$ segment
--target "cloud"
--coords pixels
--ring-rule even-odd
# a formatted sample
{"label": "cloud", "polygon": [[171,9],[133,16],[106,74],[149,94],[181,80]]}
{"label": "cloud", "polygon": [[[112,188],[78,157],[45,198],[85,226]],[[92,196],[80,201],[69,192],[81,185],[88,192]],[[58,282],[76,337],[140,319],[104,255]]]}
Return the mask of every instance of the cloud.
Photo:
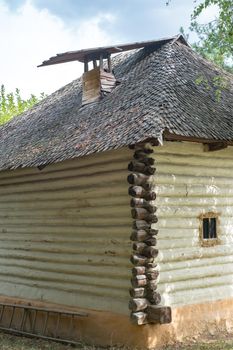
{"label": "cloud", "polygon": [[[0,82],[6,85],[8,91],[19,87],[24,94],[45,92],[50,93],[81,75],[83,71],[82,64],[75,62],[41,68],[35,68],[38,64],[57,53],[89,47],[101,46],[120,43],[156,39],[177,34],[181,25],[187,30],[194,5],[193,1],[181,0],[173,0],[169,6],[165,6],[165,0],[120,0],[116,1],[106,0],[78,0],[0,0],[0,45],[1,49],[0,62]],[[205,23],[212,19],[217,13],[216,7],[208,7],[200,17],[200,22]],[[190,36],[191,43],[198,38],[193,32]]]}
{"label": "cloud", "polygon": [[31,1],[26,1],[14,11],[8,7],[6,1],[0,0],[0,32],[5,34],[0,36],[0,45],[1,49],[0,62],[0,84],[5,84],[8,91],[19,87],[24,96],[33,93],[37,94],[41,92],[50,93],[81,75],[83,70],[82,64],[75,62],[43,68],[36,68],[42,61],[60,52],[71,50],[75,50],[87,47],[99,46],[111,44],[118,38],[111,37],[103,27],[103,23],[107,23],[110,27],[116,19],[113,14],[101,12],[90,18],[83,20],[79,20],[76,24],[68,25],[60,18],[54,15],[46,8],[40,9],[36,8]]}

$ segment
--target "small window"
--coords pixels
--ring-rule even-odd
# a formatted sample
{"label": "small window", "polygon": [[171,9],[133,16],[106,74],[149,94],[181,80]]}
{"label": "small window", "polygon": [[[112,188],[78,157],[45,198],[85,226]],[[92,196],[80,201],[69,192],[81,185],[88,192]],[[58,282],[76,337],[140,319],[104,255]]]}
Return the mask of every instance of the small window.
{"label": "small window", "polygon": [[217,238],[216,225],[216,218],[203,218],[203,239],[213,239]]}
{"label": "small window", "polygon": [[201,242],[203,246],[211,246],[219,243],[218,234],[218,214],[214,213],[207,213],[200,216],[200,236]]}

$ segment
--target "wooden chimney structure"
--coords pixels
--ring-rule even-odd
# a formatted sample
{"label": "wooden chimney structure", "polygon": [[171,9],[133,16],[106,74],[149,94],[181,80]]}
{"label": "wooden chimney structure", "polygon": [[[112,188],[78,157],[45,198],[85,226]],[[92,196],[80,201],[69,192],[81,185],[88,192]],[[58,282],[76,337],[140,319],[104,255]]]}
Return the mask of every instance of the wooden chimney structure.
{"label": "wooden chimney structure", "polygon": [[[107,94],[112,92],[111,91],[115,88],[117,80],[112,72],[111,63],[111,57],[109,53],[107,56],[107,68],[104,68],[104,62],[103,58],[106,56],[101,52],[100,52],[95,55],[96,59],[86,58],[84,64],[83,84],[82,105],[85,105],[94,102],[98,101]],[[93,60],[93,69],[89,70],[89,60]],[[99,61],[99,64],[96,62]]]}
{"label": "wooden chimney structure", "polygon": [[[93,48],[67,52],[58,54],[43,62],[39,67],[74,61],[78,61],[84,63],[84,71],[82,83],[82,106],[98,101],[111,92],[116,86],[120,82],[116,80],[112,70],[111,55],[121,52],[141,48],[154,48],[155,42],[153,41],[148,41],[144,42],[136,42],[134,43],[121,45],[104,47]],[[166,43],[167,39],[160,40],[160,45]],[[91,61],[93,66],[91,70],[90,67]]]}
{"label": "wooden chimney structure", "polygon": [[[48,60],[43,62],[39,67],[49,65],[68,62],[76,60],[80,62],[84,63],[84,70],[82,82],[82,105],[84,105],[99,101],[102,98],[113,90],[117,84],[117,81],[112,71],[111,58],[111,54],[119,52],[124,50],[122,48],[110,47],[104,47],[102,48],[98,48],[69,52],[65,53],[52,57]],[[93,66],[90,70],[91,61]]]}

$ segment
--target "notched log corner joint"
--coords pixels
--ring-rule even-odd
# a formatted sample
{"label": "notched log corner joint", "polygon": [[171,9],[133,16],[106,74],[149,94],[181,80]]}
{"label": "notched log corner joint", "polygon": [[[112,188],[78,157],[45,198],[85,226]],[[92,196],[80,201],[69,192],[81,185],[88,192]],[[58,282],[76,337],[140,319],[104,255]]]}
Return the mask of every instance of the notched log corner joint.
{"label": "notched log corner joint", "polygon": [[156,198],[156,193],[153,192],[151,184],[151,175],[155,174],[154,159],[149,155],[154,152],[143,144],[134,147],[134,159],[128,164],[128,170],[131,172],[127,179],[130,185],[128,192],[131,197],[130,206],[131,204],[131,214],[133,219],[133,229],[130,238],[133,242],[132,247],[131,263],[133,264],[130,293],[131,298],[129,302],[129,308],[131,311],[131,320],[134,324],[141,325],[149,323],[158,323],[162,324],[171,322],[171,308],[167,307],[159,306],[161,301],[161,297],[157,290],[157,281],[159,274],[155,260],[158,254],[158,250],[156,247],[158,231],[150,226],[158,221],[156,214],[157,209],[153,202]]}

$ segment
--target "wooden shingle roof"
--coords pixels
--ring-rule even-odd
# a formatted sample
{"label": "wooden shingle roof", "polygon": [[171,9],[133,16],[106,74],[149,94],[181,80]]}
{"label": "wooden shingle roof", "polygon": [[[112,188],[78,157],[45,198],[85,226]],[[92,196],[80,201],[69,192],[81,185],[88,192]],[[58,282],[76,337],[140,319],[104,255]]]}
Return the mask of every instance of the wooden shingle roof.
{"label": "wooden shingle roof", "polygon": [[[89,154],[122,147],[149,139],[156,139],[166,132],[188,138],[229,141],[233,143],[233,76],[227,73],[199,56],[181,40],[170,40],[154,48],[149,47],[117,55],[114,59],[114,70],[116,78],[122,82],[107,96],[97,103],[81,107],[82,89],[82,79],[75,80],[46,98],[30,110],[12,120],[0,128],[0,169],[12,169],[20,167],[26,167],[39,166]],[[218,88],[215,82],[219,80],[223,81],[220,98],[216,93]]]}

